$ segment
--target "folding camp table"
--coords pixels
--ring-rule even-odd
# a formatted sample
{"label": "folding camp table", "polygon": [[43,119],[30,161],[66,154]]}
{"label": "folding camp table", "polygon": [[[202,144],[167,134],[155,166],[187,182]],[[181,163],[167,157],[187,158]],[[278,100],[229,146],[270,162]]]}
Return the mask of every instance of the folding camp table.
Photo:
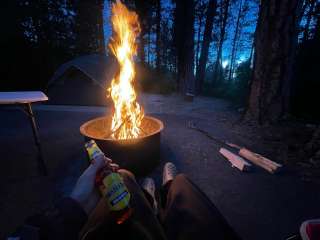
{"label": "folding camp table", "polygon": [[46,101],[48,100],[48,98],[43,92],[39,91],[23,91],[19,92],[0,92],[0,105],[17,105],[22,106],[23,111],[26,113],[30,120],[34,137],[34,139],[36,146],[38,150],[38,165],[40,173],[45,175],[47,174],[47,170],[45,162],[43,156],[39,137],[38,128],[32,109],[32,103]]}

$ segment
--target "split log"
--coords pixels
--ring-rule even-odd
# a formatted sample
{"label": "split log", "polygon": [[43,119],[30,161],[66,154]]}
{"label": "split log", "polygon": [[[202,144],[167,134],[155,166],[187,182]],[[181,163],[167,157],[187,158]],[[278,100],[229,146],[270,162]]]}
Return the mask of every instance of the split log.
{"label": "split log", "polygon": [[[197,127],[194,122],[188,122],[188,127],[192,129],[194,129],[202,133],[210,139],[218,143],[219,145],[233,148],[239,150],[239,155],[243,157],[266,170],[271,173],[274,173],[278,171],[282,166],[282,165],[275,162],[271,160],[249,150],[236,144],[229,142],[221,140],[220,139]],[[224,148],[220,148],[220,153],[224,155],[231,162],[229,158],[222,153],[227,151],[233,155],[228,154],[228,156],[232,156],[231,159],[238,159],[234,161],[239,160],[237,155],[229,151]],[[319,131],[320,133],[320,129],[319,127]]]}
{"label": "split log", "polygon": [[272,161],[272,160],[269,159],[264,157],[259,154],[253,152],[245,148],[241,148],[239,152],[239,155],[243,157],[257,165],[263,168],[268,171],[268,172],[273,173],[277,172],[282,166],[282,165]]}
{"label": "split log", "polygon": [[109,133],[108,134],[105,138],[109,138],[110,137],[114,134],[118,132],[123,126],[130,118],[129,115],[120,125],[119,127]]}
{"label": "split log", "polygon": [[224,148],[220,148],[219,152],[226,158],[231,162],[232,166],[237,168],[241,171],[248,171],[252,165],[246,161],[241,157]]}

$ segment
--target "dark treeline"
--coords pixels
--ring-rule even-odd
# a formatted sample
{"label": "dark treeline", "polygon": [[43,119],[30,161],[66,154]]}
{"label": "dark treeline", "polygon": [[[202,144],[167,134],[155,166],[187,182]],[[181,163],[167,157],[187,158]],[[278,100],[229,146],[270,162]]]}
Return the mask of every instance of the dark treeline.
{"label": "dark treeline", "polygon": [[59,65],[77,56],[90,53],[100,52],[104,53],[103,24],[103,12],[104,0],[79,1],[51,0],[5,0],[1,2],[1,24],[3,33],[0,42],[2,56],[1,69],[1,90],[8,90],[33,89],[45,88],[48,80]]}
{"label": "dark treeline", "polygon": [[[141,26],[141,32],[138,42],[138,74],[144,89],[165,92],[175,90],[184,95],[197,95],[202,94],[228,98],[240,105],[246,106],[245,119],[257,121],[261,123],[277,121],[291,114],[310,119],[320,118],[315,106],[317,93],[320,86],[318,74],[315,67],[319,66],[320,26],[320,0],[314,0],[175,0],[125,0],[126,5],[138,13]],[[47,81],[58,66],[77,56],[94,53],[106,54],[103,24],[110,24],[108,19],[103,20],[103,11],[113,1],[93,0],[21,0],[11,1],[7,0],[2,3],[2,16],[3,34],[1,38],[2,60],[2,73],[1,90],[45,88]]]}

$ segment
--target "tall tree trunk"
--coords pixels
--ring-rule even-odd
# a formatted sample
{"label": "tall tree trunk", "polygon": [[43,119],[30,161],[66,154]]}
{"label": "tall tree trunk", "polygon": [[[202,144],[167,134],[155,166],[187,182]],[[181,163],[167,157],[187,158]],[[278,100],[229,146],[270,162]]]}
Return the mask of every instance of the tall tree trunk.
{"label": "tall tree trunk", "polygon": [[223,0],[222,3],[224,4],[222,14],[222,22],[220,31],[220,35],[217,52],[217,56],[214,68],[214,77],[213,84],[216,84],[218,79],[220,78],[220,73],[218,73],[218,68],[220,64],[221,67],[222,61],[222,49],[225,36],[227,21],[229,13],[229,10],[230,0]]}
{"label": "tall tree trunk", "polygon": [[147,33],[147,38],[146,51],[147,49],[146,56],[146,61],[147,65],[150,65],[150,33]]}
{"label": "tall tree trunk", "polygon": [[161,0],[156,0],[156,67],[157,71],[159,71],[161,67],[162,63],[161,48],[162,50],[161,41],[161,35],[160,37],[161,31]]}
{"label": "tall tree trunk", "polygon": [[103,0],[98,0],[90,2],[85,0],[80,0],[75,4],[76,8],[76,50],[78,55],[100,52],[104,51],[103,23],[103,16],[102,12],[103,8]]}
{"label": "tall tree trunk", "polygon": [[243,0],[240,0],[239,10],[238,13],[236,25],[234,37],[232,43],[232,50],[230,62],[230,65],[228,78],[228,82],[230,82],[232,78],[234,65],[236,54],[236,47],[238,39],[239,33],[239,27],[242,10],[242,4]]}
{"label": "tall tree trunk", "polygon": [[310,25],[314,10],[315,6],[316,0],[311,0],[309,4],[309,10],[307,14],[307,17],[306,22],[303,33],[303,41],[307,41],[309,37],[309,31]]}
{"label": "tall tree trunk", "polygon": [[[249,56],[250,67],[253,66],[254,60],[255,44],[256,35],[257,31],[257,24],[258,20],[257,19],[255,26],[254,34],[253,36],[253,40],[251,45],[250,58]],[[252,78],[253,77],[250,77],[249,82],[251,82]],[[260,1],[259,8],[260,10],[261,4],[261,3]],[[301,16],[299,16],[299,19],[301,19]],[[300,25],[300,24],[301,23],[297,24]]]}
{"label": "tall tree trunk", "polygon": [[103,17],[104,5],[104,0],[97,0],[97,5],[98,9],[97,14],[97,32],[99,37],[98,40],[98,52],[102,54],[105,54],[106,50],[105,49],[104,29],[104,21]]}
{"label": "tall tree trunk", "polygon": [[198,72],[199,62],[199,58],[200,46],[201,40],[200,42],[201,36],[201,32],[203,20],[203,14],[199,13],[201,14],[198,14],[199,22],[199,26],[197,34],[197,43],[195,56],[196,58],[196,69]]}
{"label": "tall tree trunk", "polygon": [[320,158],[320,126],[318,126],[315,130],[311,139],[305,146],[303,150],[304,157],[314,160],[311,162],[319,164]]}
{"label": "tall tree trunk", "polygon": [[250,64],[250,68],[252,63],[254,50],[255,49],[254,47],[254,43],[252,43],[250,51],[250,55],[248,61]]}
{"label": "tall tree trunk", "polygon": [[203,39],[199,61],[199,63],[196,74],[197,92],[200,93],[202,92],[203,84],[205,76],[206,66],[208,57],[209,47],[212,40],[212,33],[214,17],[216,12],[216,0],[210,0],[208,4],[206,15],[206,21]]}
{"label": "tall tree trunk", "polygon": [[[146,43],[145,38],[145,34],[141,35],[143,34],[141,34],[139,38],[140,40],[138,47],[138,56],[141,63],[144,64],[145,62],[145,47]],[[140,31],[142,32],[142,30]]]}
{"label": "tall tree trunk", "polygon": [[318,2],[316,6],[315,12],[316,18],[316,22],[313,35],[313,39],[318,40],[316,41],[320,41],[320,2]]}
{"label": "tall tree trunk", "polygon": [[139,37],[138,52],[138,56],[140,60],[141,63],[144,64],[146,60],[145,53],[145,47],[146,43],[145,36],[148,32],[149,27],[148,14],[150,9],[149,8],[149,2],[146,3],[144,0],[134,0],[136,11],[139,17],[140,27],[141,31]]}
{"label": "tall tree trunk", "polygon": [[293,68],[293,62],[297,43],[298,27],[301,5],[301,0],[285,0],[281,1],[275,0],[262,0],[258,20],[255,41],[254,67],[248,106],[245,116],[245,120],[252,120],[260,123],[273,122],[278,120],[288,113],[289,107],[290,88],[291,84]]}
{"label": "tall tree trunk", "polygon": [[175,46],[177,54],[177,83],[180,93],[185,94],[194,94],[195,92],[194,64],[194,27],[195,9],[194,0],[176,0],[175,19],[175,23],[174,30]]}
{"label": "tall tree trunk", "polygon": [[314,39],[320,40],[320,14],[317,18],[317,23],[315,29]]}

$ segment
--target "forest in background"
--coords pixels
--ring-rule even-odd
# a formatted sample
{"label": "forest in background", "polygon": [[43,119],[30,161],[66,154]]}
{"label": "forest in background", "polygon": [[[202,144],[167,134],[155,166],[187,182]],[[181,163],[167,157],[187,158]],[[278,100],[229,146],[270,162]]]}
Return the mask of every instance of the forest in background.
{"label": "forest in background", "polygon": [[[262,123],[279,121],[290,114],[311,121],[319,121],[319,113],[316,109],[317,97],[317,90],[320,86],[317,69],[319,65],[320,27],[320,0],[286,0],[282,1],[270,0],[139,0],[124,0],[125,4],[139,15],[142,30],[138,42],[138,78],[145,90],[165,93],[176,91],[184,95],[207,95],[231,99],[238,106],[246,106],[244,118]],[[105,37],[109,22],[104,13],[112,1],[96,0],[17,0],[13,1],[5,0],[3,4],[1,18],[3,33],[0,42],[2,49],[1,90],[45,89],[47,82],[57,68],[61,64],[78,56],[95,53],[105,54],[109,52],[105,47],[106,42]]]}

